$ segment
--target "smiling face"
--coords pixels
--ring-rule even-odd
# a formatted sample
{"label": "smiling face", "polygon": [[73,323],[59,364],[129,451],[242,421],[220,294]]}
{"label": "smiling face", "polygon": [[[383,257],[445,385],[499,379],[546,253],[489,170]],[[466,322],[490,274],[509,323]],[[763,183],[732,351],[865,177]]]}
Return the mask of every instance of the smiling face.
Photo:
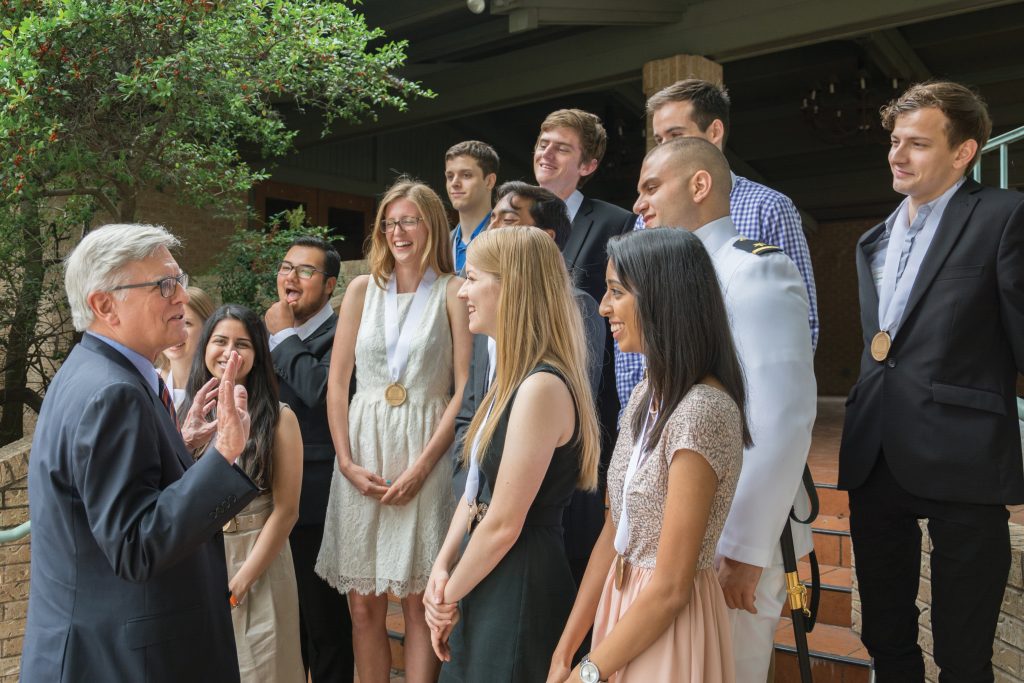
{"label": "smiling face", "polygon": [[[329,299],[336,283],[337,278],[329,278],[322,272],[325,268],[325,255],[322,250],[308,246],[292,246],[283,260],[292,265],[293,269],[287,275],[277,274],[277,288],[279,300],[287,303],[292,310],[298,325],[303,324],[321,310]],[[303,266],[308,266],[316,269],[311,278],[301,279],[297,269]]]}
{"label": "smiling face", "polygon": [[243,384],[253,366],[255,355],[254,343],[244,325],[241,321],[231,318],[223,318],[214,328],[206,347],[204,359],[207,368],[214,377],[220,378],[229,359],[231,351],[235,351],[241,356],[241,361],[236,378],[237,384]]}
{"label": "smiling face", "polygon": [[721,137],[720,133],[721,123],[716,119],[705,131],[701,131],[699,125],[693,120],[693,103],[687,100],[667,102],[658,108],[652,115],[652,126],[656,143],[659,145],[670,140],[682,137],[697,137],[707,140],[720,147]]}
{"label": "smiling face", "polygon": [[471,261],[467,261],[466,270],[466,278],[458,293],[458,298],[466,303],[469,316],[469,330],[474,334],[484,334],[492,338],[496,338],[497,323],[501,286],[499,278],[495,275],[478,269]]}
{"label": "smiling face", "polygon": [[[119,341],[150,360],[155,360],[161,351],[186,342],[185,313],[189,295],[180,285],[175,287],[174,294],[169,298],[161,297],[158,285],[147,287],[126,289],[108,293],[110,309],[113,314],[114,324],[111,331]],[[166,277],[175,277],[181,274],[181,269],[166,248],[161,247],[145,259],[128,264],[122,271],[124,284],[130,284],[156,281]]]}
{"label": "smiling face", "polygon": [[194,354],[200,337],[203,321],[191,306],[185,306],[184,325],[187,337],[185,341],[169,348],[164,351],[164,355],[169,359],[173,361],[182,360],[190,361]]}
{"label": "smiling face", "polygon": [[581,177],[592,174],[598,166],[598,160],[594,159],[584,163],[582,159],[583,152],[580,137],[576,130],[565,127],[555,127],[541,133],[535,146],[533,166],[537,184],[547,189],[564,200],[576,190]]}
{"label": "smiling face", "polygon": [[636,312],[636,297],[624,287],[610,259],[606,268],[606,292],[601,301],[599,311],[602,316],[608,319],[610,331],[613,338],[618,344],[620,350],[625,353],[643,353],[642,337]]}
{"label": "smiling face", "polygon": [[962,177],[977,148],[977,142],[972,140],[950,147],[947,131],[949,120],[939,108],[923,108],[900,114],[895,120],[890,138],[889,164],[893,175],[893,189],[897,192],[909,196],[914,205],[919,206],[934,200]]}
{"label": "smiling face", "polygon": [[400,221],[405,218],[419,219],[416,224],[407,228],[399,225],[385,235],[389,249],[393,256],[397,265],[417,265],[421,263],[423,255],[427,247],[429,228],[417,206],[412,200],[402,198],[394,201],[389,205],[384,215],[385,219],[391,221]]}
{"label": "smiling face", "polygon": [[467,155],[460,155],[446,161],[445,166],[446,189],[451,205],[456,211],[461,212],[483,209],[490,205],[492,191],[497,177],[493,174],[485,176],[476,159]]}
{"label": "smiling face", "polygon": [[689,179],[680,173],[676,165],[670,164],[670,155],[665,153],[653,153],[646,158],[642,165],[638,187],[638,198],[633,208],[634,212],[642,216],[647,227],[678,227],[694,229],[701,225],[694,216],[695,207],[689,188]]}

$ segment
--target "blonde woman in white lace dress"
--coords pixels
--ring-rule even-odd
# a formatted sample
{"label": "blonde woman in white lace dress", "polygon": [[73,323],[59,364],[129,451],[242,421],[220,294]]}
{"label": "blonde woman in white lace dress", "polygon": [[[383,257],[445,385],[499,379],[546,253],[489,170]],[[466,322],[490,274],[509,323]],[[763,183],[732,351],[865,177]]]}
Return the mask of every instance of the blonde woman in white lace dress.
{"label": "blonde woman in white lace dress", "polygon": [[[465,304],[456,298],[462,280],[454,275],[447,220],[439,196],[423,183],[400,179],[381,200],[369,248],[370,275],[355,278],[345,291],[332,353],[327,401],[329,422],[339,465],[333,476],[323,540],[315,571],[348,598],[352,618],[354,655],[361,683],[387,683],[391,665],[386,623],[388,591],[401,598],[406,626],[404,649],[406,680],[413,683],[435,682],[440,664],[432,650],[421,597],[440,546],[454,507],[450,467],[442,461],[454,438],[454,420],[467,376],[472,344]],[[354,368],[357,392],[349,402],[349,386]]]}

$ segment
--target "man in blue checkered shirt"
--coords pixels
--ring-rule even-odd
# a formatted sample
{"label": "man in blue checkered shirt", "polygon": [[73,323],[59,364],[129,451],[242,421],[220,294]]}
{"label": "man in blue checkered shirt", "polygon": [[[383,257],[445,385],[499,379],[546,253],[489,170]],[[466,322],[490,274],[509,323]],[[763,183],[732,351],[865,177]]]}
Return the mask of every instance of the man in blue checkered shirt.
{"label": "man in blue checkered shirt", "polygon": [[[730,197],[731,214],[739,234],[750,239],[779,247],[794,262],[806,285],[810,305],[808,319],[813,349],[817,345],[819,326],[814,279],[810,257],[800,217],[794,204],[788,197],[772,189],[733,173],[733,185]],[[657,144],[679,137],[701,137],[722,149],[728,133],[730,100],[723,86],[696,79],[687,79],[668,86],[651,97],[647,103],[647,111],[652,117],[654,134]],[[622,353],[615,345],[615,368],[616,386],[621,406],[625,407],[634,388],[644,376],[645,364],[642,354]],[[644,229],[643,216],[637,219],[635,229]]]}

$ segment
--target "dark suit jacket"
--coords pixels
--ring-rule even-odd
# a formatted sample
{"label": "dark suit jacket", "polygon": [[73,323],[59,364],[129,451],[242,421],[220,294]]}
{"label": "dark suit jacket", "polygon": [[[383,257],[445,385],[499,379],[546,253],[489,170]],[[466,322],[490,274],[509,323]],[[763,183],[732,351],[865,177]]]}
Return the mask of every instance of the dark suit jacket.
{"label": "dark suit jacket", "polygon": [[304,460],[300,502],[297,526],[324,524],[335,459],[335,452],[326,415],[326,393],[332,346],[338,318],[337,314],[334,314],[303,341],[296,335],[291,336],[275,347],[271,354],[276,374],[280,382],[281,401],[288,404],[296,414],[302,434]]}
{"label": "dark suit jacket", "polygon": [[878,298],[864,249],[885,231],[882,223],[860,238],[856,252],[864,344],[860,377],[849,394],[840,452],[839,487],[853,489],[864,483],[881,450],[898,483],[913,495],[941,501],[992,504],[1024,503],[1024,475],[1015,402],[1016,374],[1024,370],[1024,194],[983,187],[969,179],[950,199],[912,289],[902,321],[886,361],[876,362],[869,353],[870,338],[878,331]]}
{"label": "dark suit jacket", "polygon": [[48,389],[35,432],[29,468],[29,498],[32,523],[31,586],[20,680],[41,683],[64,681],[239,681],[239,674],[228,599],[228,585],[221,527],[257,494],[256,486],[236,467],[231,467],[212,446],[195,465],[163,404],[131,363],[115,349],[88,334],[70,354]]}
{"label": "dark suit jacket", "polygon": [[567,265],[574,277],[576,286],[588,293],[599,303],[605,292],[605,272],[607,260],[606,245],[610,237],[632,231],[637,216],[617,206],[598,200],[585,197],[572,223],[572,232],[563,252]]}

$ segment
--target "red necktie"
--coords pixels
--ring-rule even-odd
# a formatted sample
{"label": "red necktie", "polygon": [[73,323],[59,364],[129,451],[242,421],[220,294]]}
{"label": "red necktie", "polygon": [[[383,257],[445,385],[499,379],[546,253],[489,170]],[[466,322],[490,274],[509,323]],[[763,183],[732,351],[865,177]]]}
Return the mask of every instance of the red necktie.
{"label": "red necktie", "polygon": [[170,392],[168,388],[161,377],[158,374],[158,385],[161,401],[168,412],[177,429],[180,431],[180,426],[178,422],[177,415]]}

